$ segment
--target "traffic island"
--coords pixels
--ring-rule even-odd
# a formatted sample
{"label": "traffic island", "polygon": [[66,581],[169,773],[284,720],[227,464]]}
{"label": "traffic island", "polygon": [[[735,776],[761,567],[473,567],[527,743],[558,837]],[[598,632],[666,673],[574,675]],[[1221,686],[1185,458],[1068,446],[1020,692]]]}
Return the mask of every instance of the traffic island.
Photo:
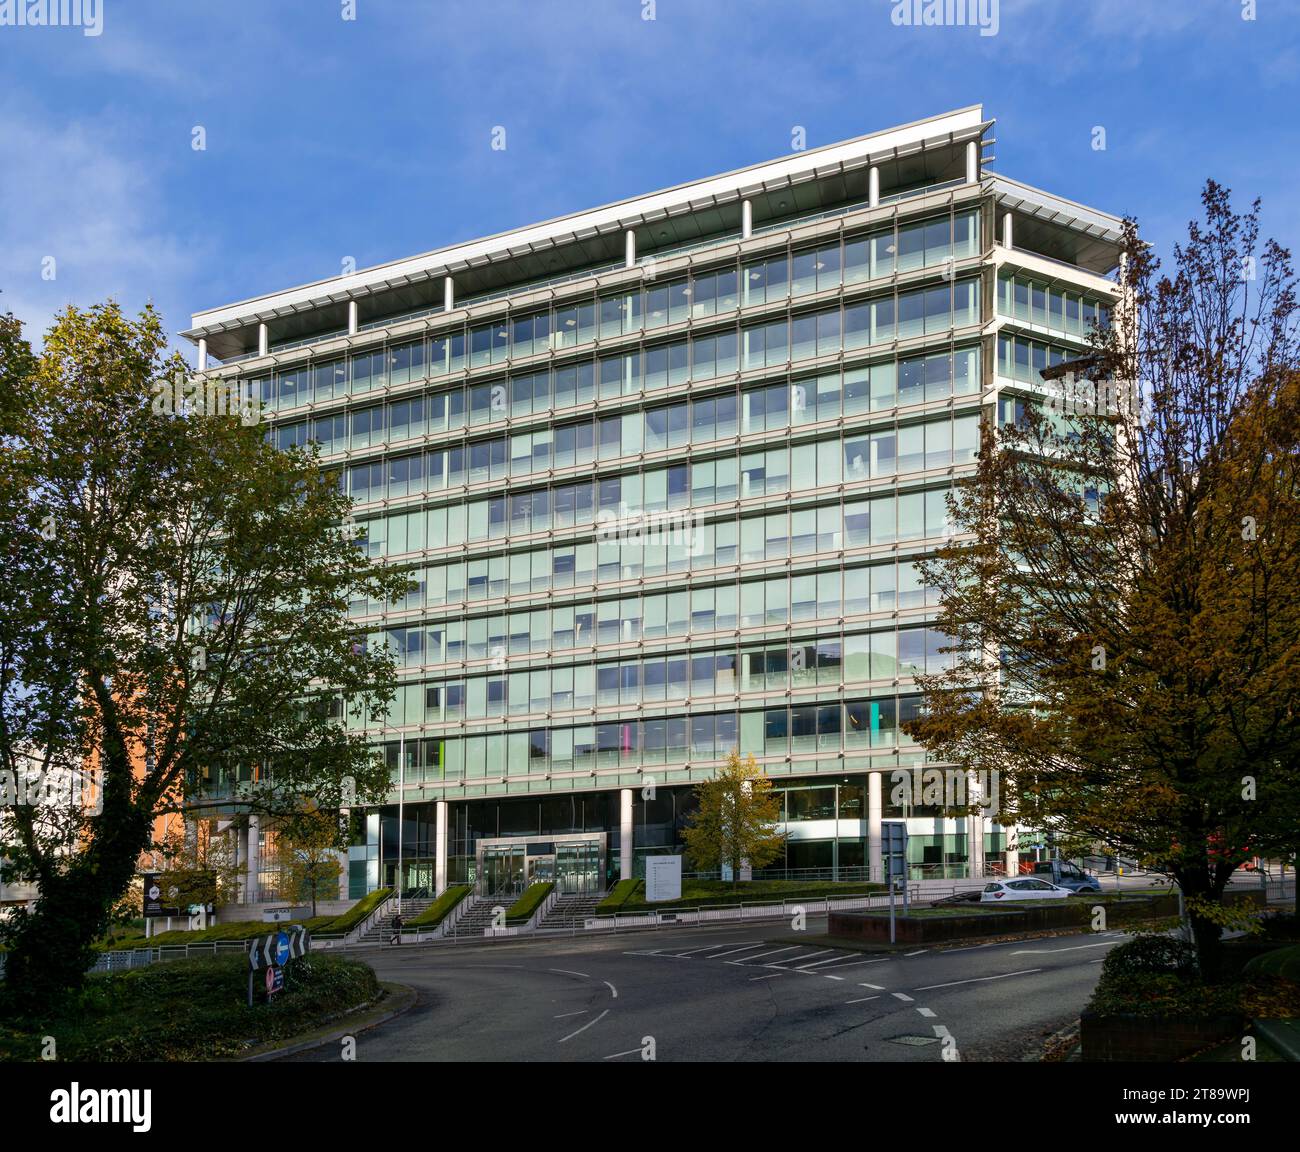
{"label": "traffic island", "polygon": [[53,1037],[55,1058],[61,1061],[189,1061],[237,1058],[262,1045],[298,1037],[364,1005],[375,1003],[381,992],[376,975],[368,965],[339,955],[309,954],[285,966],[282,987],[269,998],[259,990],[252,1008],[247,1003],[249,958],[243,954],[161,962],[127,972],[90,976],[79,994],[44,1021],[0,1020],[0,1060],[34,1061],[49,1057],[46,1037]]}

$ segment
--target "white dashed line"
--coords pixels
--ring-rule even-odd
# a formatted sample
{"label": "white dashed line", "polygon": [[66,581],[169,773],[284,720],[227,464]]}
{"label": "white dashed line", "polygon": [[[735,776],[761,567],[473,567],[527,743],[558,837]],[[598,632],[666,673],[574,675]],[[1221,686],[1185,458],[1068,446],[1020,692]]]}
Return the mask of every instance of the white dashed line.
{"label": "white dashed line", "polygon": [[919,955],[924,953],[928,951],[928,949],[924,949],[916,951],[905,954],[905,957],[911,957]]}
{"label": "white dashed line", "polygon": [[905,994],[896,992],[891,994],[902,1002],[913,1002],[913,998]]}
{"label": "white dashed line", "polygon": [[734,948],[729,951],[715,954],[708,959],[719,959],[725,956],[731,955],[739,952],[746,951],[754,947],[761,947],[765,942],[758,942]]}
{"label": "white dashed line", "polygon": [[848,1001],[845,1005],[850,1005],[874,1000],[880,998],[879,996],[870,996],[862,998]]}
{"label": "white dashed line", "polygon": [[612,998],[618,998],[618,992],[614,985],[608,981],[602,981],[610,990]]}
{"label": "white dashed line", "polygon": [[555,969],[548,969],[548,971],[553,972],[574,975],[587,979],[591,978],[589,974],[571,970]]}
{"label": "white dashed line", "polygon": [[750,978],[750,982],[768,980],[779,977],[785,974],[784,972],[779,972],[764,976],[757,976]]}
{"label": "white dashed line", "polygon": [[984,977],[920,987],[914,990],[921,991],[951,987],[976,982],[986,982],[1020,975],[1036,973],[1043,971],[1042,969],[1031,969]]}
{"label": "white dashed line", "polygon": [[926,1007],[919,1007],[915,1010],[923,1017],[929,1018],[933,1018],[937,1015],[934,1011]]}
{"label": "white dashed line", "polygon": [[1105,941],[1099,943],[1051,949],[1038,949],[1020,950],[1010,953],[1010,955],[1031,954],[1045,954],[1060,953],[1093,948],[1110,946],[1117,941]]}
{"label": "white dashed line", "polygon": [[883,986],[879,986],[869,983],[860,983],[859,986],[861,987],[870,988],[877,991],[884,991]]}
{"label": "white dashed line", "polygon": [[579,1010],[554,1016],[553,1019],[561,1019],[581,1014],[584,1014],[591,1010],[586,1009],[582,1010]]}

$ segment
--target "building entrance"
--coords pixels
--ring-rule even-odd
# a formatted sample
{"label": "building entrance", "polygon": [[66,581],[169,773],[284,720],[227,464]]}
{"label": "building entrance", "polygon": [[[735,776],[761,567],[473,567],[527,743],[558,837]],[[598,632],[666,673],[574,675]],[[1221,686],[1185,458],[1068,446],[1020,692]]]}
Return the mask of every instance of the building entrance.
{"label": "building entrance", "polygon": [[546,840],[524,837],[482,839],[476,845],[476,894],[483,896],[519,896],[530,883],[554,882],[561,894],[594,894],[603,892],[606,855],[606,833],[558,835]]}

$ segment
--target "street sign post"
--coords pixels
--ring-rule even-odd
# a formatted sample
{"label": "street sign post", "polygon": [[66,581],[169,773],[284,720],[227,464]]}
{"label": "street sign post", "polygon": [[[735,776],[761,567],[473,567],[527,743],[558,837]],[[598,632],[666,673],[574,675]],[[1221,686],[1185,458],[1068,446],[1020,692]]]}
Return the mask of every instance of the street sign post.
{"label": "street sign post", "polygon": [[890,944],[895,943],[896,935],[895,910],[895,889],[901,879],[905,915],[908,908],[908,900],[906,880],[907,831],[905,821],[881,821],[881,848],[883,868],[889,891],[890,923]]}
{"label": "street sign post", "polygon": [[290,961],[306,956],[309,942],[305,928],[301,925],[293,925],[288,930],[270,933],[251,942],[249,950],[248,1007],[252,1008],[254,1000],[254,974],[259,970],[264,970],[268,1000],[283,988],[284,968]]}

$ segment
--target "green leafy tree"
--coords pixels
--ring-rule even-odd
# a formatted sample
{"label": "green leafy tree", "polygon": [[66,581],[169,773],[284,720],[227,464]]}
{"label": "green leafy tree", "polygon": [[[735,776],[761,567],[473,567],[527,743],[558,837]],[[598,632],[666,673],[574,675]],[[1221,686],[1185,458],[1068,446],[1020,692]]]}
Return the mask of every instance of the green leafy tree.
{"label": "green leafy tree", "polygon": [[775,828],[781,817],[779,797],[751,754],[743,762],[738,751],[733,749],[725,766],[712,778],[695,784],[695,793],[698,806],[690,815],[683,831],[688,856],[697,870],[731,867],[733,886],[738,880],[742,864],[761,868],[781,856],[786,836]]}
{"label": "green leafy tree", "polygon": [[984,431],[975,478],[958,492],[953,509],[959,538],[921,566],[925,580],[942,594],[938,626],[953,639],[954,667],[922,679],[928,714],[908,727],[936,756],[969,768],[1000,772],[1005,816],[1053,832],[1064,845],[1103,843],[1170,876],[1183,890],[1203,972],[1216,972],[1225,884],[1250,855],[1293,853],[1300,815],[1300,378],[1297,369],[1295,282],[1286,250],[1258,240],[1258,203],[1244,216],[1234,211],[1227,191],[1211,182],[1204,191],[1204,220],[1192,223],[1168,276],[1128,222],[1125,267],[1111,324],[1095,333],[1082,366],[1025,403],[1021,420]]}
{"label": "green leafy tree", "polygon": [[285,898],[293,900],[310,899],[313,917],[317,915],[318,901],[322,899],[338,900],[342,871],[337,852],[347,846],[347,840],[337,812],[329,812],[312,805],[305,805],[302,811],[284,821],[276,834]]}
{"label": "green leafy tree", "polygon": [[11,316],[0,321],[0,533],[7,571],[0,585],[0,774],[32,757],[42,773],[94,773],[97,802],[13,807],[0,829],[0,851],[13,878],[34,880],[40,892],[33,911],[7,920],[7,1010],[37,1017],[80,983],[115,902],[128,890],[158,815],[181,811],[189,818],[245,812],[274,816],[298,811],[305,796],[328,808],[377,800],[387,788],[387,771],[356,725],[344,724],[331,700],[364,723],[382,717],[392,694],[393,664],[387,652],[369,646],[348,619],[355,600],[391,601],[405,594],[410,579],[367,558],[347,520],[351,503],[311,451],[274,449],[249,411],[224,416],[216,404],[169,403],[184,361],[166,355],[166,334],[151,307],[133,321],[112,304],[60,314],[36,356]]}

